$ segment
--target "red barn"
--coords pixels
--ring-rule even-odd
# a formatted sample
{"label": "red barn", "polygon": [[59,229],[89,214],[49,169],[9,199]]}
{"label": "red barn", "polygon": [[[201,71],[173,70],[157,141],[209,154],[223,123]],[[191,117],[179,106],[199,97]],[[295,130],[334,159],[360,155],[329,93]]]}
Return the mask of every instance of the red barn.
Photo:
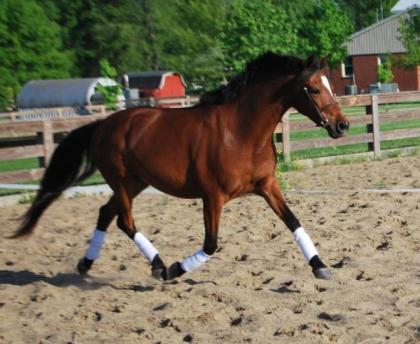
{"label": "red barn", "polygon": [[150,72],[136,72],[128,73],[123,77],[126,88],[133,90],[133,89],[138,90],[138,98],[152,97],[154,98],[169,97],[184,97],[186,93],[186,84],[181,74],[175,72],[165,71],[152,71]]}

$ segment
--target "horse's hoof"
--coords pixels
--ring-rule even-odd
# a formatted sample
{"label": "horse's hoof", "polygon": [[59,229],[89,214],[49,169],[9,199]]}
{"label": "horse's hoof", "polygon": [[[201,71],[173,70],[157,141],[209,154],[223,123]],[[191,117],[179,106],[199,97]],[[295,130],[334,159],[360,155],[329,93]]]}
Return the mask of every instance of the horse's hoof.
{"label": "horse's hoof", "polygon": [[324,267],[322,268],[314,269],[313,272],[316,278],[320,279],[324,279],[328,280],[332,279],[332,275],[329,269]]}
{"label": "horse's hoof", "polygon": [[165,265],[161,259],[159,255],[156,255],[152,262],[152,270],[151,268],[152,273],[152,277],[153,277],[161,281],[166,280],[166,273],[167,269]]}
{"label": "horse's hoof", "polygon": [[182,276],[185,272],[182,268],[180,263],[178,262],[174,262],[166,271],[166,280],[169,280]]}
{"label": "horse's hoof", "polygon": [[80,275],[86,275],[88,271],[89,271],[93,263],[93,261],[86,258],[81,258],[83,259],[80,259],[77,265],[77,269]]}
{"label": "horse's hoof", "polygon": [[166,280],[166,269],[152,269],[152,277],[160,281],[162,281]]}

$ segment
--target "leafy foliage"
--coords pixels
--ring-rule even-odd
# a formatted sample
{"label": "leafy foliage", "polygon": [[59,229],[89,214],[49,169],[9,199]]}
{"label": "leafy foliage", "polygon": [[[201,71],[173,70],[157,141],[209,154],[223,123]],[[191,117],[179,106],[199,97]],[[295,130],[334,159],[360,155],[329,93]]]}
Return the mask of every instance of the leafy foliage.
{"label": "leafy foliage", "polygon": [[[114,86],[105,86],[98,84],[97,88],[103,99],[105,106],[108,108],[106,109],[115,110],[119,107],[117,105],[118,101],[118,97],[122,94],[121,86],[118,84]],[[112,79],[116,80],[118,74],[115,68],[111,66],[109,62],[105,59],[101,59],[99,63],[101,71],[101,76]]]}
{"label": "leafy foliage", "polygon": [[410,16],[406,19],[401,22],[400,30],[403,43],[406,48],[408,52],[405,54],[404,58],[400,61],[403,66],[407,68],[412,68],[420,64],[420,9],[415,9],[410,12]]}
{"label": "leafy foliage", "polygon": [[366,0],[362,1],[358,0],[336,0],[339,6],[344,9],[346,16],[350,19],[356,32],[371,25],[382,19],[386,18],[391,15],[391,10],[394,5],[399,1],[397,0]]}
{"label": "leafy foliage", "polygon": [[63,49],[59,26],[47,18],[43,10],[34,0],[1,0],[0,5],[0,108],[7,108],[10,104],[24,82],[32,79],[49,78],[63,78],[69,76],[72,63],[70,54]]}
{"label": "leafy foliage", "polygon": [[158,21],[156,29],[156,36],[159,53],[159,64],[165,69],[180,71],[190,82],[198,83],[205,87],[215,87],[224,77],[223,60],[223,54],[219,37],[222,33],[225,14],[226,9],[222,0],[186,0],[182,1],[178,0],[169,3],[166,7],[166,11],[157,11]]}
{"label": "leafy foliage", "polygon": [[75,76],[97,76],[100,72],[99,60],[104,57],[113,65],[117,66],[119,74],[142,65],[145,55],[142,42],[145,36],[142,24],[144,16],[142,1],[124,0],[119,1],[87,0],[38,0],[46,9],[48,16],[54,19],[62,28],[62,39],[66,48],[73,52],[74,62],[73,72]]}
{"label": "leafy foliage", "polygon": [[299,53],[304,56],[315,54],[320,57],[328,57],[328,62],[330,66],[337,66],[347,54],[343,44],[352,32],[353,27],[349,19],[333,0],[295,0],[288,2],[288,12],[293,14],[293,21],[297,23],[298,47]]}
{"label": "leafy foliage", "polygon": [[394,76],[392,71],[392,67],[391,56],[390,58],[389,54],[383,63],[378,65],[377,70],[377,81],[381,83],[391,83],[393,80]]}
{"label": "leafy foliage", "polygon": [[242,70],[246,62],[267,51],[272,51],[278,53],[291,54],[296,53],[298,45],[298,38],[296,34],[296,29],[288,18],[287,13],[279,6],[267,1],[258,2],[242,0],[235,0],[228,10],[227,17],[221,35],[221,44],[224,57],[225,66],[229,69],[236,71]]}
{"label": "leafy foliage", "polygon": [[[105,59],[114,67],[119,75],[129,71],[170,70],[180,71],[190,83],[198,84],[207,89],[217,86],[234,72],[241,70],[246,62],[267,51],[305,57],[313,52],[321,57],[328,55],[333,66],[346,54],[342,46],[352,29],[350,18],[364,17],[368,7],[358,2],[347,0],[267,0],[259,1],[237,0],[119,0],[1,0],[0,8],[0,108],[10,104],[23,83],[31,79],[98,76],[101,71],[100,60]],[[384,4],[392,4],[394,0],[383,0]],[[368,0],[371,7],[374,0]]]}

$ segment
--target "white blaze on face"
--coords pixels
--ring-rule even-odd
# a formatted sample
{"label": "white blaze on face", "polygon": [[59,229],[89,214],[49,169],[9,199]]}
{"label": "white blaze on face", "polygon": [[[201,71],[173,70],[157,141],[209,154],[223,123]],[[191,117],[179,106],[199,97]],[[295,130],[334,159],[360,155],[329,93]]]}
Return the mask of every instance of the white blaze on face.
{"label": "white blaze on face", "polygon": [[330,93],[332,97],[334,97],[332,91],[328,78],[326,76],[322,75],[321,78],[323,85],[327,88]]}

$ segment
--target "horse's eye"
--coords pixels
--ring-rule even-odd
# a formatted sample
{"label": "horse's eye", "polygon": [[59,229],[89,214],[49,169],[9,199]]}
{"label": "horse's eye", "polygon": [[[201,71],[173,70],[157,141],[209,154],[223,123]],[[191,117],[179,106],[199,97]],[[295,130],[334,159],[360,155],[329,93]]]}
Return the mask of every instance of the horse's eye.
{"label": "horse's eye", "polygon": [[308,93],[313,94],[315,95],[320,94],[320,90],[316,88],[312,88],[308,87],[308,89],[307,87]]}

